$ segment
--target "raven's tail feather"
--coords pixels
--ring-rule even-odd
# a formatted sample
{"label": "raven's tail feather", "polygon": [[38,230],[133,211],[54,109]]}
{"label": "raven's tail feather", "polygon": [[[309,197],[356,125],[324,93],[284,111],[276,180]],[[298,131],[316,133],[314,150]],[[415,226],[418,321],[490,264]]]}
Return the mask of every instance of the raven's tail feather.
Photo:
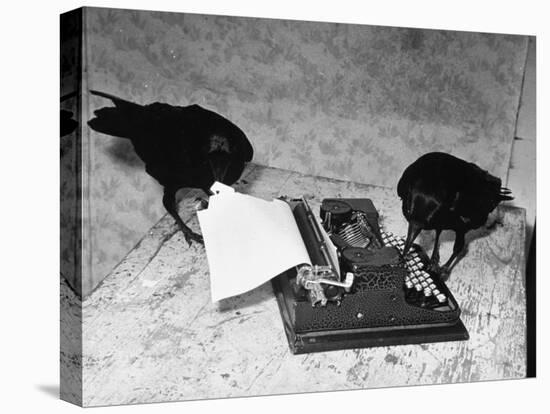
{"label": "raven's tail feather", "polygon": [[94,111],[95,118],[88,121],[88,125],[93,129],[99,132],[110,135],[119,137],[132,139],[142,131],[144,119],[143,106],[128,101],[103,92],[90,90],[91,94],[103,97],[111,100],[116,105],[113,107],[104,107]]}
{"label": "raven's tail feather", "polygon": [[511,190],[505,187],[501,187],[500,190],[499,197],[501,201],[513,200],[514,198],[511,193]]}
{"label": "raven's tail feather", "polygon": [[94,95],[109,99],[118,107],[126,107],[133,108],[133,109],[141,107],[141,105],[134,103],[129,101],[104,92],[94,90],[90,90],[90,93]]}
{"label": "raven's tail feather", "polygon": [[88,121],[88,125],[93,129],[98,132],[122,138],[132,138],[133,129],[132,118],[124,111],[117,108],[106,107],[95,111],[94,113],[95,117]]}

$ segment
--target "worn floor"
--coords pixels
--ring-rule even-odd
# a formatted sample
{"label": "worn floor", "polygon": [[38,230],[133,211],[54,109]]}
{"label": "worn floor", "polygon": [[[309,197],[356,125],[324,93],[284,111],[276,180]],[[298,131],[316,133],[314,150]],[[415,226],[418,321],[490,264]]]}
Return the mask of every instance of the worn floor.
{"label": "worn floor", "polygon": [[[289,351],[278,308],[269,283],[243,295],[215,304],[210,301],[208,267],[203,247],[196,244],[189,247],[169,216],[161,219],[83,304],[83,405],[89,406],[335,390],[518,378],[525,377],[525,313],[524,270],[525,210],[505,207],[498,210],[504,225],[472,235],[468,255],[456,266],[448,285],[463,310],[462,319],[470,334],[470,341],[349,350],[294,356]],[[238,191],[269,199],[280,195],[313,197],[310,203],[316,212],[322,197],[367,197],[372,199],[382,216],[382,224],[395,234],[405,234],[406,226],[396,194],[390,189],[309,176],[278,169],[250,166],[237,187]],[[199,230],[194,208],[194,196],[190,192],[180,206],[182,216],[194,229]],[[442,260],[450,253],[453,237],[443,234]],[[429,246],[432,236],[427,234],[420,242]]]}

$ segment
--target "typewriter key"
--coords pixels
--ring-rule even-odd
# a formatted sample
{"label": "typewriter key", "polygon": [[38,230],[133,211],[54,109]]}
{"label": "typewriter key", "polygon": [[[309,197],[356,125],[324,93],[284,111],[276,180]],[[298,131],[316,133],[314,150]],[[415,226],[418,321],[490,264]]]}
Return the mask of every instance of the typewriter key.
{"label": "typewriter key", "polygon": [[440,302],[433,296],[431,295],[425,297],[425,307],[427,307],[433,309],[439,306],[440,306]]}

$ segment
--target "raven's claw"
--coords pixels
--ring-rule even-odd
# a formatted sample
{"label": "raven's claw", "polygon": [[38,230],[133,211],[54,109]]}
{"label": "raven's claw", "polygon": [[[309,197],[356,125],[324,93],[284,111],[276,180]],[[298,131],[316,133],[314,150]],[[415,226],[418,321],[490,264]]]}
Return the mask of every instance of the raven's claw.
{"label": "raven's claw", "polygon": [[445,282],[449,279],[450,273],[450,269],[446,266],[441,266],[439,270],[439,274],[441,281]]}
{"label": "raven's claw", "polygon": [[192,232],[187,232],[183,234],[189,246],[191,246],[193,241],[194,241],[200,244],[204,245],[204,241],[202,235]]}
{"label": "raven's claw", "polygon": [[427,266],[427,270],[436,274],[439,275],[440,279],[444,282],[449,278],[450,273],[450,269],[446,266],[441,266],[436,263],[432,262]]}
{"label": "raven's claw", "polygon": [[195,198],[195,200],[196,204],[195,205],[195,210],[200,211],[208,208],[209,203],[208,200],[205,199],[200,197]]}
{"label": "raven's claw", "polygon": [[427,270],[434,273],[440,273],[441,269],[441,266],[437,263],[439,262],[431,261],[430,261],[427,267]]}

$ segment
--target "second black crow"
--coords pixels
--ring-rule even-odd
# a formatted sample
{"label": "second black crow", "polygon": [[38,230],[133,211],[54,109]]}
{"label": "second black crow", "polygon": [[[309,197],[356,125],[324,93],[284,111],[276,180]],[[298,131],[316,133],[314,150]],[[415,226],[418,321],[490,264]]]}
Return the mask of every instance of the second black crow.
{"label": "second black crow", "polygon": [[[445,153],[433,152],[424,155],[406,168],[398,183],[397,192],[402,201],[402,212],[409,223],[406,242],[403,253],[407,253],[421,230],[435,230],[435,241],[431,260],[433,269],[440,273],[444,279],[448,278],[453,262],[465,248],[465,234],[470,230],[478,228],[485,224],[489,215],[501,201],[513,199],[509,189],[501,187],[501,180],[474,164]],[[439,236],[443,230],[454,230],[456,235],[452,255],[443,266],[439,267]]]}
{"label": "second black crow", "polygon": [[146,172],[154,178],[164,187],[163,204],[183,232],[190,245],[192,240],[202,243],[202,236],[193,232],[178,215],[176,201],[176,191],[181,188],[199,188],[209,195],[211,186],[216,180],[230,186],[239,179],[247,162],[252,160],[253,148],[243,131],[230,121],[216,113],[196,105],[181,107],[157,102],[147,105],[136,104],[102,92],[91,91],[92,94],[109,99],[114,103],[115,107],[105,107],[95,111],[95,117],[89,121],[89,126],[98,132],[131,140],[137,154],[145,164]]}

